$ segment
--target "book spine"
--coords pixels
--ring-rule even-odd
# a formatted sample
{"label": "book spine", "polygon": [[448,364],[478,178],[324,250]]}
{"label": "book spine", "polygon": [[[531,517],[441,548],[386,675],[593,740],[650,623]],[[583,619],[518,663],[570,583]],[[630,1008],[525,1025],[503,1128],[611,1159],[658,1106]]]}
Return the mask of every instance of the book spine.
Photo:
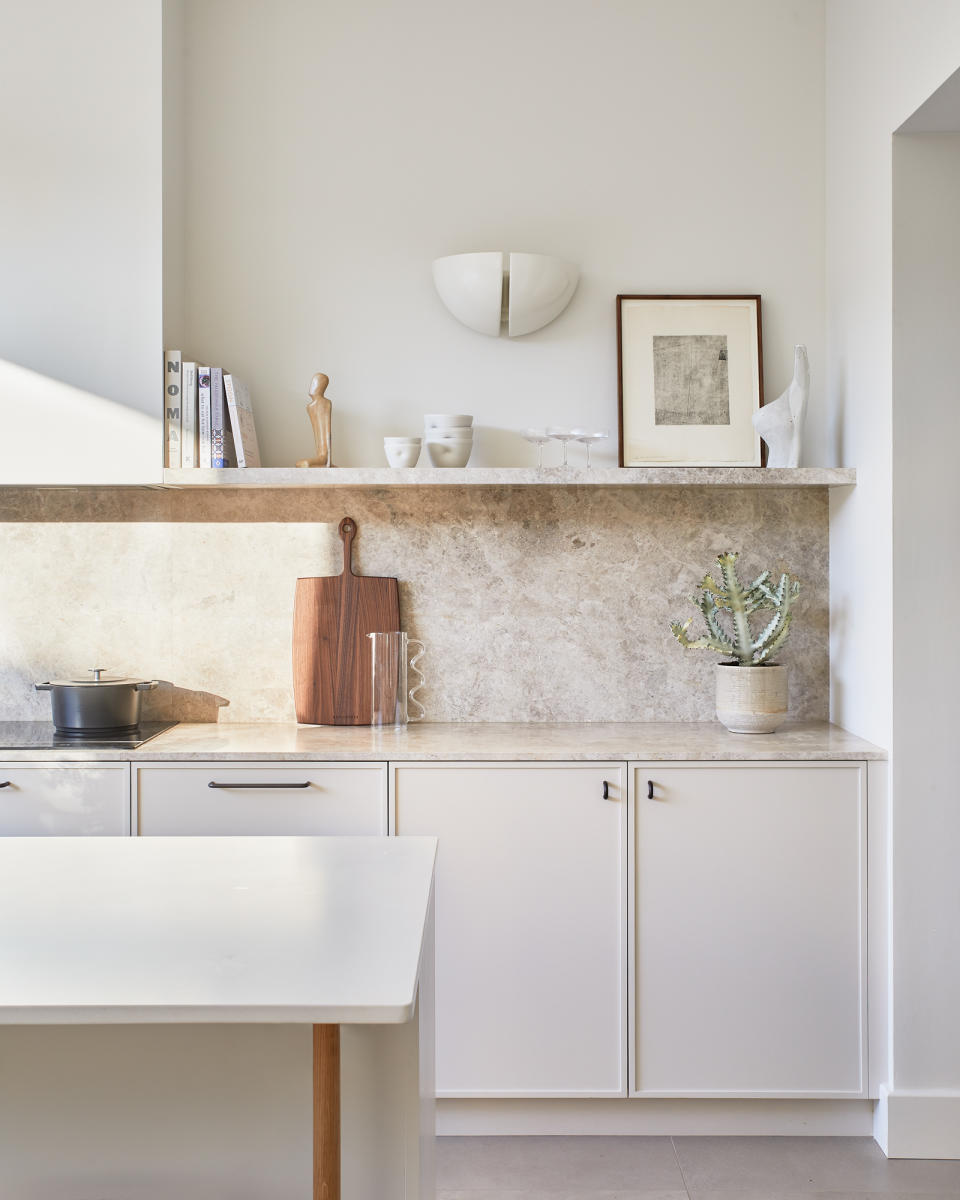
{"label": "book spine", "polygon": [[176,469],[181,466],[181,400],[181,351],[170,350],[164,353],[164,462],[166,467]]}
{"label": "book spine", "polygon": [[239,464],[248,468],[255,468],[261,465],[258,444],[249,391],[243,381],[231,376],[233,402],[230,411]]}
{"label": "book spine", "polygon": [[212,464],[211,449],[211,425],[210,380],[209,369],[201,368],[198,377],[198,458],[200,467],[210,468]]}
{"label": "book spine", "polygon": [[224,374],[223,380],[229,419],[232,431],[232,435],[237,467],[246,467],[243,442],[238,418],[234,380],[231,374]]}
{"label": "book spine", "polygon": [[227,406],[225,405],[224,428],[224,458],[226,467],[235,467],[238,465],[237,460],[235,442],[228,413]]}
{"label": "book spine", "polygon": [[198,464],[197,415],[198,410],[197,391],[197,373],[196,364],[188,362],[182,365],[182,413],[181,464],[183,468],[195,468]]}
{"label": "book spine", "polygon": [[224,468],[227,464],[224,439],[225,412],[222,368],[216,367],[210,369],[211,442],[211,448],[212,468]]}

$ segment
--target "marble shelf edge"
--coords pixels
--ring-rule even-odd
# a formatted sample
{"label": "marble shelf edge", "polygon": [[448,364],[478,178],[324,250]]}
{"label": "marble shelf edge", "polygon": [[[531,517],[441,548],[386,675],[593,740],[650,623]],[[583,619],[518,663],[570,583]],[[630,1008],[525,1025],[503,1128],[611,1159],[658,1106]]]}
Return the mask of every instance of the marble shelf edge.
{"label": "marble shelf edge", "polygon": [[667,467],[570,469],[500,468],[491,467],[394,469],[389,467],[281,468],[167,469],[162,473],[164,488],[298,488],[331,487],[354,488],[430,487],[586,487],[662,487],[695,486],[746,488],[849,487],[856,485],[856,468]]}

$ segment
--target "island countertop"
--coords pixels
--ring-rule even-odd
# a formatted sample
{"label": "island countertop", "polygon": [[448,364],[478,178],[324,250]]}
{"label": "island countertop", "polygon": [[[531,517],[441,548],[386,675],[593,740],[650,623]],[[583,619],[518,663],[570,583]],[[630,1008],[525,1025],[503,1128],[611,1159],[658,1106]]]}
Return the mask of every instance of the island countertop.
{"label": "island countertop", "polygon": [[202,1022],[403,1023],[414,1015],[425,932],[430,913],[436,842],[434,838],[276,837],[134,838],[0,838],[0,908],[17,916],[0,925],[0,1024],[109,1024]]}
{"label": "island countertop", "polygon": [[828,722],[788,723],[774,734],[750,735],[731,734],[717,722],[581,723],[424,723],[378,728],[367,726],[304,726],[293,723],[181,723],[133,751],[75,747],[41,750],[0,750],[0,761],[92,762],[97,761],[367,761],[371,762],[410,761],[762,761],[871,760],[887,758],[886,751]]}

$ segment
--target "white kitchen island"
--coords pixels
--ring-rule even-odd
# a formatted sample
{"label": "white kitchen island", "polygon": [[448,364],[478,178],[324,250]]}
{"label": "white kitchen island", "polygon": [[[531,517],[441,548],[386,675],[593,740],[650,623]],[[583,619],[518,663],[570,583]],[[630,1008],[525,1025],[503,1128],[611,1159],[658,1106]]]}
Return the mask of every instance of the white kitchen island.
{"label": "white kitchen island", "polygon": [[[433,1196],[433,874],[436,844],[433,838],[206,837],[202,838],[5,838],[0,848],[0,1195],[35,1200],[143,1200],[175,1195],[183,1200],[334,1197],[342,1159],[342,1197],[420,1200]],[[304,1061],[296,1096],[282,1095],[271,1067],[302,1052]],[[343,1028],[342,1112],[338,1056]],[[279,1147],[274,1171],[269,1162],[273,1134]]]}

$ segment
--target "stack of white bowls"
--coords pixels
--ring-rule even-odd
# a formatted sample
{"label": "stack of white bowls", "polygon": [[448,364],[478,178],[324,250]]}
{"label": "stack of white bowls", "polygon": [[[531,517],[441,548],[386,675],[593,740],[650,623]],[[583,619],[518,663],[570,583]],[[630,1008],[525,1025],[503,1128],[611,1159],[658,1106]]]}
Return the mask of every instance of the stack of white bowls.
{"label": "stack of white bowls", "polygon": [[465,467],[469,460],[473,444],[473,416],[456,414],[425,414],[425,437],[427,448],[432,464],[436,467]]}
{"label": "stack of white bowls", "polygon": [[410,468],[415,467],[420,456],[422,439],[405,437],[384,437],[384,443],[385,455],[390,466],[396,468]]}

